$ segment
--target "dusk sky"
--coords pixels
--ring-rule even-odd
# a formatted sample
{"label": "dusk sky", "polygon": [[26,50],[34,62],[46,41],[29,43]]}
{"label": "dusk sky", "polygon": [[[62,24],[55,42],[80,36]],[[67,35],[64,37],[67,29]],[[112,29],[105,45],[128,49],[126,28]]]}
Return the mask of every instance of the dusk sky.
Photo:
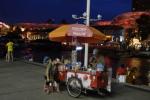
{"label": "dusk sky", "polygon": [[[73,23],[74,22],[71,16],[73,14],[82,15],[83,11],[84,13],[86,9],[86,0],[0,0],[0,21],[8,23],[12,23],[29,22],[38,22],[36,23],[44,22],[50,18],[56,19],[55,20],[55,22],[59,22],[63,19],[65,19],[69,22]],[[116,16],[122,13],[126,12],[131,11],[131,4],[132,0],[91,0],[91,17],[95,19],[97,14],[101,14],[103,16],[103,20],[110,20],[114,18]]]}

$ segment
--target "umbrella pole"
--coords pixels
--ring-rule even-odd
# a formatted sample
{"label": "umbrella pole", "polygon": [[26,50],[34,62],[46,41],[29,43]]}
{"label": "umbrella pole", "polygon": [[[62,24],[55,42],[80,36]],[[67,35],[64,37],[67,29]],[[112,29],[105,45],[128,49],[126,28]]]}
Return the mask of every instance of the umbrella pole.
{"label": "umbrella pole", "polygon": [[[86,26],[89,26],[90,24],[90,1],[92,0],[87,0],[87,4],[86,13],[87,13],[86,18]],[[88,43],[85,43],[85,48],[84,61],[84,67],[87,68],[88,64]]]}
{"label": "umbrella pole", "polygon": [[85,43],[85,48],[84,61],[84,67],[87,68],[88,64],[88,43]]}
{"label": "umbrella pole", "polygon": [[[74,50],[73,48],[71,55],[71,60],[73,68],[71,69],[74,69],[75,65],[77,62],[77,52],[75,48]],[[74,37],[73,36],[72,40],[73,47],[74,45],[76,49],[77,44],[77,39],[78,38]]]}

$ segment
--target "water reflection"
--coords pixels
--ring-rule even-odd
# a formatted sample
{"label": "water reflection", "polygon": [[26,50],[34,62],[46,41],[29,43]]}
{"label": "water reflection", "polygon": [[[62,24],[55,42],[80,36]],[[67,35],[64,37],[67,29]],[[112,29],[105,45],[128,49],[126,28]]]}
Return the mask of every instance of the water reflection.
{"label": "water reflection", "polygon": [[134,67],[140,67],[142,64],[142,60],[138,58],[130,58],[129,61],[129,66]]}
{"label": "water reflection", "polygon": [[127,75],[128,79],[127,81],[129,82],[129,83],[141,85],[148,85],[149,79],[148,75],[149,77],[150,65],[150,59],[142,58],[133,58],[129,57],[131,58],[120,58],[120,60],[118,60],[118,64],[122,64],[122,63],[126,65],[127,68],[128,66],[130,74],[128,77]]}

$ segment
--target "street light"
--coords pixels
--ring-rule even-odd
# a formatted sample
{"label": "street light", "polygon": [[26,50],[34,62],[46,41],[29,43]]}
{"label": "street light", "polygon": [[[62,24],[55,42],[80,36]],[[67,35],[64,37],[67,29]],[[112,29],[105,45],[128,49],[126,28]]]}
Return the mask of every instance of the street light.
{"label": "street light", "polygon": [[[84,19],[86,22],[86,26],[89,26],[90,25],[90,21],[96,21],[101,20],[102,16],[99,14],[97,15],[97,19],[90,19],[90,1],[92,0],[87,0],[86,13],[85,11],[81,17],[76,16],[78,15],[73,14],[72,17],[72,18],[77,19]],[[85,43],[85,48],[84,61],[84,66],[87,67],[88,63],[88,43]]]}
{"label": "street light", "polygon": [[[79,16],[75,14],[72,14],[72,18],[77,20],[80,19],[84,19],[85,22],[83,23],[86,24],[88,22],[86,20],[88,19],[86,17],[87,15],[85,11],[82,15],[83,16]],[[97,17],[98,18],[92,19],[94,18],[88,20],[91,22],[92,21],[98,21],[102,19],[102,15],[98,14]]]}

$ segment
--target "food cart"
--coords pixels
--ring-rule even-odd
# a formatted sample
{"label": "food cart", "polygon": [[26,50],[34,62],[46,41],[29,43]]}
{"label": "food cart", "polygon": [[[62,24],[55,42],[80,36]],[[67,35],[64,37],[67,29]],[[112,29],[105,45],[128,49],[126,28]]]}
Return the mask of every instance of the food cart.
{"label": "food cart", "polygon": [[[59,70],[59,77],[60,81],[62,81],[66,82],[67,86],[67,90],[70,96],[74,97],[78,97],[80,96],[82,92],[86,92],[86,90],[94,90],[98,91],[98,93],[102,95],[102,94],[101,90],[106,89],[108,77],[107,79],[107,72],[104,72],[96,70],[91,70],[87,69],[87,66],[84,67],[86,67],[85,69],[87,70],[81,70],[78,65],[73,65],[71,70],[66,70],[65,68],[61,68],[61,70]],[[100,41],[105,40],[105,35],[99,31],[94,28],[85,26],[86,25],[78,24],[73,24],[69,25],[64,25],[51,32],[49,35],[50,40],[60,42],[70,42],[75,43],[76,46],[77,41],[80,43],[95,43]],[[73,60],[72,62],[74,62]]]}
{"label": "food cart", "polygon": [[108,80],[107,76],[108,77],[106,72],[102,72],[93,70],[89,71],[79,70],[78,71],[74,70],[68,70],[70,71],[63,70],[65,71],[59,71],[59,79],[64,82],[66,82],[67,88],[67,90],[70,96],[74,97],[78,97],[80,96],[82,92],[86,93],[86,90],[92,90],[97,91],[97,93],[101,95],[105,95],[102,90],[106,90],[107,84],[108,86],[107,82],[108,84]]}

